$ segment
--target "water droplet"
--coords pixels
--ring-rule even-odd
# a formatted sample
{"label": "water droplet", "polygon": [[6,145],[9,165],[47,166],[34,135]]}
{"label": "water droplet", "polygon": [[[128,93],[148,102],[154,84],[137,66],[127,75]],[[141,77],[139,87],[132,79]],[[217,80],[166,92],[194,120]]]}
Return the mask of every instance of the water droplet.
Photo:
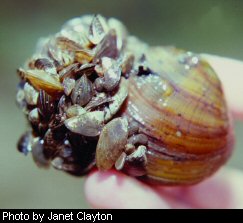
{"label": "water droplet", "polygon": [[163,91],[164,89],[164,94],[163,95],[167,97],[171,95],[172,94],[174,90],[172,86],[167,82],[165,82],[162,87]]}
{"label": "water droplet", "polygon": [[25,98],[26,102],[31,105],[36,105],[37,103],[37,99],[39,94],[30,84],[26,82],[24,86],[24,90]]}
{"label": "water droplet", "polygon": [[191,59],[192,64],[197,65],[199,61],[199,58],[197,56],[193,56]]}
{"label": "water droplet", "polygon": [[202,87],[202,95],[205,96],[206,96],[206,94],[208,89],[206,87]]}
{"label": "water droplet", "polygon": [[177,131],[176,134],[177,137],[181,137],[182,135],[181,131]]}
{"label": "water droplet", "polygon": [[185,67],[186,70],[189,70],[190,68],[190,66],[186,64]]}
{"label": "water droplet", "polygon": [[58,157],[54,158],[51,162],[52,166],[56,168],[57,169],[61,170],[63,166],[64,160],[62,158]]}
{"label": "water droplet", "polygon": [[184,65],[185,69],[188,70],[192,68],[197,66],[199,62],[199,57],[197,55],[192,53],[193,52],[188,52],[179,57],[178,61],[179,63]]}
{"label": "water droplet", "polygon": [[18,105],[22,105],[23,102],[25,98],[24,90],[20,89],[19,89],[16,96],[16,100],[18,104]]}

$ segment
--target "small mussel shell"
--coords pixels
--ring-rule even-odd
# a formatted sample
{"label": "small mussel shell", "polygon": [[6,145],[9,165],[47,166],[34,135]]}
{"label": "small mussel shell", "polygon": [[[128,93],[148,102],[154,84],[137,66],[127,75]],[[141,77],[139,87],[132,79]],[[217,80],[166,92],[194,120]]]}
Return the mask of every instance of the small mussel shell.
{"label": "small mussel shell", "polygon": [[26,155],[30,152],[31,152],[32,149],[33,137],[31,132],[27,132],[21,136],[17,144],[17,150]]}
{"label": "small mussel shell", "polygon": [[44,152],[44,141],[42,140],[35,140],[37,141],[33,143],[32,148],[32,155],[33,159],[38,166],[44,168],[48,168],[50,164],[50,160],[49,159],[45,157]]}
{"label": "small mussel shell", "polygon": [[94,44],[98,44],[104,37],[108,29],[108,27],[105,18],[100,15],[95,15],[90,26],[89,33],[89,40]]}
{"label": "small mussel shell", "polygon": [[135,177],[144,176],[146,173],[147,158],[146,155],[147,148],[145,146],[141,145],[131,154],[126,157],[124,164],[123,170],[128,174]]}
{"label": "small mussel shell", "polygon": [[92,60],[94,56],[94,52],[91,50],[87,50],[87,49],[85,50],[80,50],[75,52],[75,60],[80,63],[84,64],[89,62],[92,61]]}
{"label": "small mussel shell", "polygon": [[107,71],[105,71],[104,76],[104,81],[103,86],[106,90],[110,91],[114,89],[118,84],[120,80],[121,74],[121,69],[118,65],[118,64],[113,62],[112,66],[107,69]]}
{"label": "small mussel shell", "polygon": [[39,120],[39,113],[37,108],[34,108],[34,109],[30,111],[28,115],[28,119],[31,123],[38,124]]}
{"label": "small mussel shell", "polygon": [[33,65],[30,64],[29,66],[32,68],[37,68],[35,69],[43,70],[50,73],[55,74],[56,74],[57,71],[55,67],[54,66],[54,65],[49,59],[45,58],[40,58],[35,60]]}
{"label": "small mussel shell", "polygon": [[95,165],[95,150],[97,142],[97,141],[90,139],[83,140],[83,136],[77,134],[69,133],[68,136],[68,140],[65,140],[57,155],[52,161],[52,166],[53,166],[57,169],[65,171],[73,175],[77,176],[81,176],[87,174]]}
{"label": "small mussel shell", "polygon": [[45,58],[40,58],[36,60],[35,59],[34,66],[34,67],[38,69],[43,70],[50,68],[54,67],[53,66],[53,65],[50,61],[49,59]]}
{"label": "small mussel shell", "polygon": [[93,112],[88,112],[81,115],[76,116],[68,119],[64,122],[66,127],[72,132],[75,133],[85,136],[92,137],[98,136],[99,135],[103,125],[104,121],[104,112],[102,111],[95,111]]}
{"label": "small mussel shell", "polygon": [[75,64],[72,64],[62,69],[59,73],[60,80],[62,81],[66,78],[70,78],[74,77],[77,72],[79,68],[79,64],[77,63],[73,63]]}
{"label": "small mussel shell", "polygon": [[37,103],[38,93],[29,83],[25,83],[24,87],[24,91],[25,101],[28,103],[26,104],[32,105],[36,105]]}
{"label": "small mussel shell", "polygon": [[53,98],[44,91],[42,90],[40,90],[37,102],[37,107],[39,112],[42,116],[43,118],[48,119],[54,112],[56,108],[55,107],[55,103]]}
{"label": "small mussel shell", "polygon": [[93,62],[97,62],[98,61],[103,57],[107,57],[112,58],[114,59],[118,57],[119,53],[117,46],[117,38],[116,31],[113,29],[111,29],[104,37],[100,43],[96,46],[95,50],[95,54],[93,60]]}
{"label": "small mussel shell", "polygon": [[72,91],[75,86],[75,80],[71,78],[65,78],[63,82],[64,92],[68,97],[70,95]]}
{"label": "small mussel shell", "polygon": [[93,95],[93,91],[92,82],[88,79],[86,75],[84,74],[76,83],[71,95],[72,102],[81,106],[82,106],[88,103],[91,99]]}
{"label": "small mussel shell", "polygon": [[111,97],[108,96],[104,93],[100,93],[96,94],[96,97],[93,97],[91,100],[85,107],[86,110],[91,110],[96,108],[100,106],[104,106],[104,105],[113,101]]}
{"label": "small mussel shell", "polygon": [[87,112],[84,108],[76,104],[71,106],[66,110],[66,114],[68,118],[69,118],[81,115]]}
{"label": "small mussel shell", "polygon": [[[226,161],[230,154],[233,146],[233,139],[229,117],[220,81],[213,70],[207,62],[194,55],[174,48],[168,48],[158,47],[156,48],[150,48],[146,53],[147,63],[150,69],[153,73],[139,76],[135,75],[130,77],[129,82],[129,95],[124,114],[138,123],[140,132],[148,136],[148,144],[146,174],[145,178],[150,182],[154,182],[166,184],[192,184],[200,181],[213,173]],[[183,56],[185,58],[182,63]]]}
{"label": "small mussel shell", "polygon": [[[44,152],[45,157],[47,158],[51,158],[58,152],[59,148],[60,147],[61,147],[64,142],[65,137],[65,133],[63,130],[61,131],[57,129],[51,130],[53,129],[48,129],[46,133],[45,132],[44,140],[44,144],[43,144],[45,149]],[[59,129],[61,129],[60,126]]]}
{"label": "small mussel shell", "polygon": [[127,141],[128,133],[128,123],[126,119],[120,118],[115,118],[105,125],[101,132],[97,146],[96,151],[96,164],[99,169],[103,170],[107,170],[111,168],[119,157],[124,149]]}
{"label": "small mussel shell", "polygon": [[66,97],[64,94],[60,99],[58,103],[58,108],[59,114],[64,114],[69,107],[70,107],[72,103],[71,104],[71,99]]}
{"label": "small mussel shell", "polygon": [[108,120],[116,114],[122,106],[123,103],[125,102],[128,95],[128,81],[126,79],[122,78],[121,79],[118,90],[117,91],[115,95],[111,97],[112,102],[109,104],[109,108],[106,112],[105,116],[105,120]]}
{"label": "small mussel shell", "polygon": [[59,95],[59,94],[63,92],[63,88],[64,89],[59,80],[59,77],[56,75],[50,74],[43,70],[27,70],[25,71],[21,69],[19,69],[19,73],[21,77],[22,76],[30,82],[32,86],[38,90],[43,90],[47,92],[49,94],[53,96]]}
{"label": "small mussel shell", "polygon": [[78,43],[72,40],[67,38],[68,37],[59,36],[61,37],[57,37],[56,40],[57,46],[61,48],[62,50],[75,51],[81,50],[83,49],[82,45],[81,45]]}

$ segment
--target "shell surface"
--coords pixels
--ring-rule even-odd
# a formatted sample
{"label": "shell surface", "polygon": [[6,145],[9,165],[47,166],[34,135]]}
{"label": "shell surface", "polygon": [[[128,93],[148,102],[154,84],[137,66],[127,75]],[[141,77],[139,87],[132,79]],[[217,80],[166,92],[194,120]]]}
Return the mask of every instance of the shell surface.
{"label": "shell surface", "polygon": [[231,153],[233,144],[232,128],[220,81],[215,73],[208,63],[195,54],[171,47],[151,47],[134,37],[128,35],[126,30],[122,23],[112,18],[107,20],[99,15],[96,16],[85,16],[73,19],[66,23],[60,32],[39,42],[36,52],[24,67],[17,70],[21,80],[18,87],[17,100],[20,107],[27,116],[31,129],[19,140],[18,149],[25,154],[32,152],[35,161],[39,167],[47,167],[51,165],[58,170],[62,170],[74,175],[84,175],[96,166],[99,170],[106,170],[114,168],[127,174],[149,182],[173,185],[194,184],[213,174],[227,160]]}

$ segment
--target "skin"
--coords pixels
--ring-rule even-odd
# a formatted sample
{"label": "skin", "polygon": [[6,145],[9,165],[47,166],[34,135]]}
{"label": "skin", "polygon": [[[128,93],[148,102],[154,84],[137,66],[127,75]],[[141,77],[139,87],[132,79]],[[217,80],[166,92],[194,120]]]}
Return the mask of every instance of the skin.
{"label": "skin", "polygon": [[[85,193],[87,201],[92,207],[97,208],[156,208],[160,209],[183,208],[243,208],[243,192],[242,188],[243,182],[243,172],[235,169],[221,168],[221,170],[201,183],[193,186],[180,187],[156,186],[149,186],[133,178],[113,170],[104,172],[98,171],[93,172],[86,178],[85,187]],[[232,113],[235,120],[243,120],[243,62],[231,59],[208,55],[201,55],[212,65],[222,82],[229,108]]]}

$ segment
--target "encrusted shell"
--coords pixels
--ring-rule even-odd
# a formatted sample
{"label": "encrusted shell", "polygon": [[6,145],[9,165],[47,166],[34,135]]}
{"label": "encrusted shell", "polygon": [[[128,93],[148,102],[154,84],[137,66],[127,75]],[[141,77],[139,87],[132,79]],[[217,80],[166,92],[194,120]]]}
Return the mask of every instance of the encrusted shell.
{"label": "encrusted shell", "polygon": [[74,175],[84,175],[96,166],[99,170],[107,170],[113,168],[148,182],[172,185],[194,184],[213,174],[227,160],[231,153],[233,145],[233,132],[220,81],[215,73],[208,63],[195,54],[171,47],[151,47],[134,37],[129,36],[124,26],[118,21],[112,18],[107,20],[99,15],[93,16],[85,16],[71,20],[64,25],[61,31],[54,35],[43,39],[39,43],[36,52],[24,66],[17,70],[21,80],[18,86],[17,101],[20,107],[27,117],[32,130],[27,132],[19,141],[18,150],[25,154],[31,152],[37,165],[44,167],[52,166],[57,169],[65,171]]}

